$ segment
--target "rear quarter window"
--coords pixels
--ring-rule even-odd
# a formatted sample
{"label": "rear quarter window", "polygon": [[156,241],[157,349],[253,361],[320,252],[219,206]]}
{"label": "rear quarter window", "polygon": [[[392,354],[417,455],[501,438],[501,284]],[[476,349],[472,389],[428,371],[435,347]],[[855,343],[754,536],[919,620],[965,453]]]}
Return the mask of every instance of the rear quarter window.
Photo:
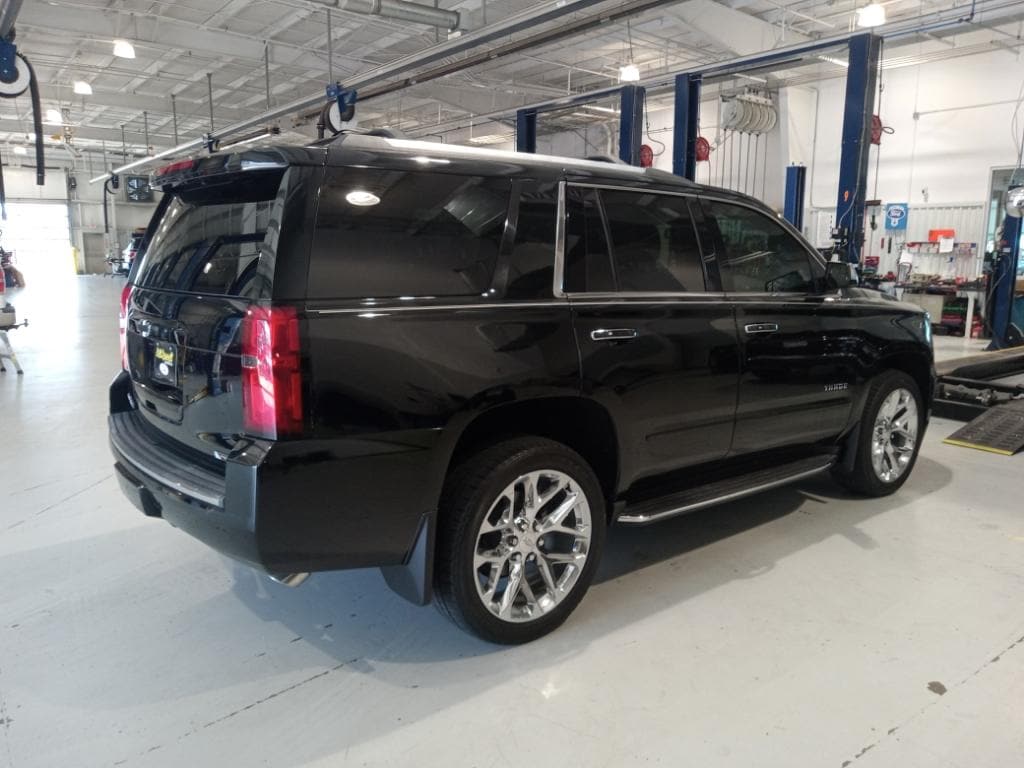
{"label": "rear quarter window", "polygon": [[484,294],[492,284],[507,215],[510,181],[503,179],[440,173],[354,168],[329,169],[321,193],[310,266],[308,294],[309,298],[377,298],[411,296],[467,296]]}

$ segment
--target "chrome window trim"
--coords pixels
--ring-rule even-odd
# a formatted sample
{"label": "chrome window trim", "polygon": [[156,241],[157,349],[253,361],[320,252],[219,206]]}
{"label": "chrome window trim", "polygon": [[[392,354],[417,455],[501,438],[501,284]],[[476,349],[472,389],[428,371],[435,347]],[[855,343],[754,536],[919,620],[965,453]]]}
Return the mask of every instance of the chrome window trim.
{"label": "chrome window trim", "polygon": [[566,195],[567,183],[564,179],[559,181],[556,212],[555,247],[555,260],[553,274],[553,295],[557,298],[565,298],[564,285],[566,219]]}
{"label": "chrome window trim", "polygon": [[604,306],[632,304],[712,304],[727,301],[728,297],[721,293],[687,293],[665,294],[641,293],[620,294],[616,293],[593,294],[567,293],[563,298],[540,301],[470,303],[459,304],[375,306],[371,307],[318,308],[307,310],[311,315],[362,315],[369,319],[406,312],[514,309],[567,308],[574,306]]}
{"label": "chrome window trim", "polygon": [[568,307],[568,302],[564,300],[551,299],[546,301],[508,302],[499,302],[447,304],[393,305],[395,306],[383,305],[331,308],[320,308],[308,309],[309,313],[319,315],[328,315],[347,314],[362,315],[369,319],[403,312],[484,310],[491,309],[515,309]]}
{"label": "chrome window trim", "polygon": [[691,297],[706,298],[717,298],[723,300],[729,298],[722,292],[710,292],[706,291],[698,292],[654,292],[632,291],[630,292],[570,292],[565,295],[571,302],[577,303],[577,299],[600,301],[612,301],[617,299],[642,300],[652,299],[657,301],[687,299]]}
{"label": "chrome window trim", "polygon": [[696,190],[679,191],[679,192],[656,189],[640,186],[632,186],[607,184],[588,182],[579,182],[568,180],[566,183],[572,186],[600,190],[605,189],[614,191],[639,192],[648,194],[663,195],[681,197],[698,197]]}

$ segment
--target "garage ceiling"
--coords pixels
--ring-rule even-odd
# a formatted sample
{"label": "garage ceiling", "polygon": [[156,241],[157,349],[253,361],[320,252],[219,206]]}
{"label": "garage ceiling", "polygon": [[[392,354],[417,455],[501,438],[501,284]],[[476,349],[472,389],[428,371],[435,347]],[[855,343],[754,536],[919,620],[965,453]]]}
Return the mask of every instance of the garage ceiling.
{"label": "garage ceiling", "polygon": [[[207,74],[212,82],[215,126],[219,128],[267,110],[264,55],[268,63],[272,107],[320,91],[328,80],[327,15],[324,5],[302,0],[57,0],[25,3],[17,23],[19,49],[34,63],[42,86],[43,109],[67,109],[76,148],[121,147],[122,128],[130,151],[145,152],[144,123],[148,122],[149,147],[159,149],[174,145],[173,95],[180,140],[200,136],[210,129]],[[434,126],[466,125],[472,117],[562,95],[616,84],[619,67],[632,59],[645,77],[853,29],[855,2],[807,0],[687,0],[664,4],[624,23],[610,22],[591,32],[364,103],[359,110],[361,124],[386,124],[416,135],[428,135]],[[448,35],[445,30],[336,10],[332,12],[334,74],[339,81],[431,46]],[[999,0],[981,0],[969,44],[1019,51],[1021,6]],[[460,11],[464,29],[474,30],[524,9],[550,7],[552,0],[441,0],[440,7]],[[28,95],[0,103],[0,145],[26,144],[31,127]],[[892,0],[884,3],[891,21],[948,9],[957,4],[927,0]],[[938,32],[937,50],[953,56],[965,40],[964,28]],[[111,46],[116,38],[132,41],[137,55],[133,60],[114,57]],[[77,96],[71,88],[78,79],[91,84],[93,95]],[[292,119],[280,123],[285,134],[296,130]],[[598,10],[616,9],[628,3],[606,2]],[[842,70],[822,62],[823,75]],[[50,125],[46,132],[59,133],[62,128]]]}

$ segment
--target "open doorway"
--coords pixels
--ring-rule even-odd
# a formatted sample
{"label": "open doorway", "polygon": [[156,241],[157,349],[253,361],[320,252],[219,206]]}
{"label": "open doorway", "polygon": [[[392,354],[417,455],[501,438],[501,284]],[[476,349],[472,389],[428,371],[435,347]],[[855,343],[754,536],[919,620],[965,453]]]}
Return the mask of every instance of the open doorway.
{"label": "open doorway", "polygon": [[53,276],[62,277],[74,275],[75,269],[72,256],[68,204],[56,202],[8,202],[7,207],[7,220],[0,222],[0,244],[5,250],[13,252],[17,268],[23,273],[27,284],[42,281],[49,281]]}

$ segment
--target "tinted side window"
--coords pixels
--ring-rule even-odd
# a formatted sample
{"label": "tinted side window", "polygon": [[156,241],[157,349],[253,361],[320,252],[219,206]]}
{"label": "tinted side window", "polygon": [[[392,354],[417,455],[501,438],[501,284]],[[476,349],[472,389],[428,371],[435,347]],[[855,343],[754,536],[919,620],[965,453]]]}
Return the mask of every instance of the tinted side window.
{"label": "tinted side window", "polygon": [[703,292],[705,287],[700,248],[686,197],[635,191],[601,190],[601,196],[610,234],[613,265],[619,292]]}
{"label": "tinted side window", "polygon": [[722,202],[703,201],[704,207],[719,231],[725,252],[719,254],[719,267],[724,290],[728,292],[813,292],[816,288],[817,278],[821,278],[821,266],[812,260],[806,248],[777,222],[765,214],[749,208]]}
{"label": "tinted side window", "polygon": [[611,292],[615,290],[615,284],[607,241],[604,221],[601,216],[598,194],[594,189],[570,186],[567,190],[566,209],[565,262],[565,291],[570,292]]}
{"label": "tinted side window", "polygon": [[355,168],[330,169],[323,187],[311,259],[308,295],[312,298],[340,298],[480,295],[490,289],[506,220],[510,183],[506,180],[437,173]]}
{"label": "tinted side window", "polygon": [[554,271],[555,234],[557,214],[557,184],[550,183],[540,184],[529,182],[522,187],[519,198],[515,238],[508,260],[508,270],[505,297],[516,299],[551,298],[552,294]]}

